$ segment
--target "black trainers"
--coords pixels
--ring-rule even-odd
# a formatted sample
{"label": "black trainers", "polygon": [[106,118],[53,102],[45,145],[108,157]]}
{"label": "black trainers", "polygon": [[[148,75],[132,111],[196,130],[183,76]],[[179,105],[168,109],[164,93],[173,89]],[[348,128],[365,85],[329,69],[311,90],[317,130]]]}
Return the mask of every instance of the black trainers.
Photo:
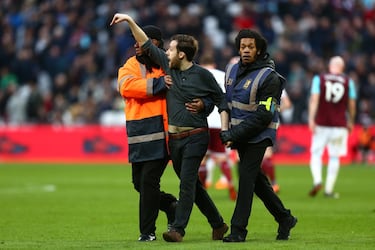
{"label": "black trainers", "polygon": [[290,230],[295,226],[297,222],[297,218],[293,216],[291,216],[279,222],[278,233],[276,240],[288,240],[290,235]]}
{"label": "black trainers", "polygon": [[151,241],[155,241],[156,239],[156,237],[154,233],[150,233],[152,234],[141,234],[139,238],[138,237],[138,241],[144,242]]}
{"label": "black trainers", "polygon": [[245,241],[245,237],[243,237],[239,235],[229,234],[229,235],[223,238],[223,242],[235,243],[236,242],[243,242]]}

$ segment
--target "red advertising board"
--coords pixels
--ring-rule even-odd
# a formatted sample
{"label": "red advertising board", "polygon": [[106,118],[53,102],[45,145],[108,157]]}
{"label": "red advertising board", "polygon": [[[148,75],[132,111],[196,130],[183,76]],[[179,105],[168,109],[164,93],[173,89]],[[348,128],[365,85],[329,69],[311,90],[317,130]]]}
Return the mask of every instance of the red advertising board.
{"label": "red advertising board", "polygon": [[[125,127],[110,127],[93,125],[95,126],[76,126],[72,127],[54,126],[6,126],[0,127],[0,162],[88,162],[108,162],[127,163],[127,141]],[[309,151],[311,139],[311,134],[306,125],[284,125],[278,129],[278,138],[274,157],[276,164],[308,164],[310,155]],[[349,163],[356,159],[357,155],[356,151],[356,147],[358,140],[359,127],[356,127],[349,139],[349,147],[348,155],[342,158],[343,163]],[[375,127],[372,127],[373,134],[375,134]]]}
{"label": "red advertising board", "polygon": [[82,126],[67,127],[57,126],[25,126],[15,127],[0,127],[0,162],[8,161],[27,162],[127,162],[127,141],[125,127]]}

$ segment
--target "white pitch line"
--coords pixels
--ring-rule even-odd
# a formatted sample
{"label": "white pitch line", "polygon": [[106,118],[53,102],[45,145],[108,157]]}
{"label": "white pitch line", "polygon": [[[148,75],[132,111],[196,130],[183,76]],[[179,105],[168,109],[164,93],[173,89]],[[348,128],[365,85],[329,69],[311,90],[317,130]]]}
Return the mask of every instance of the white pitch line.
{"label": "white pitch line", "polygon": [[52,184],[46,184],[44,185],[27,185],[23,187],[10,187],[0,188],[0,193],[7,194],[13,194],[30,193],[47,192],[45,193],[55,192],[56,190],[56,186]]}

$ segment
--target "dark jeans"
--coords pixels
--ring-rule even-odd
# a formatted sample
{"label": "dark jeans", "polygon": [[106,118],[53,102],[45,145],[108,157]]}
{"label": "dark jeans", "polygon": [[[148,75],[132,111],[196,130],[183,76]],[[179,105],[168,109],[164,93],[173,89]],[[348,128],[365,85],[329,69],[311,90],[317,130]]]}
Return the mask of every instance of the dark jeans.
{"label": "dark jeans", "polygon": [[165,159],[136,163],[132,163],[132,179],[135,189],[140,193],[139,206],[139,227],[141,234],[147,234],[154,233],[156,229],[155,225],[159,210],[166,211],[168,210],[172,202],[178,200],[173,195],[160,191],[160,179],[168,163],[169,159]]}
{"label": "dark jeans", "polygon": [[251,144],[246,143],[237,145],[240,160],[238,165],[239,177],[239,181],[238,194],[235,209],[232,216],[231,223],[231,234],[239,235],[245,238],[247,234],[247,226],[251,212],[254,192],[262,201],[268,210],[278,222],[284,218],[290,216],[290,210],[286,209],[281,201],[274,191],[268,179],[261,170],[261,164],[266,148],[271,145],[270,140],[265,140],[259,143]]}
{"label": "dark jeans", "polygon": [[212,228],[217,228],[223,226],[223,219],[219,213],[214,203],[199,180],[198,175],[198,170],[201,162],[207,150],[208,145],[209,135],[207,131],[206,131],[180,139],[174,139],[170,138],[169,142],[169,146],[174,169],[180,180],[179,200],[177,205],[175,222],[173,223],[172,228],[184,235],[185,233],[184,229],[186,228],[191,214],[194,202],[202,213],[207,219]]}

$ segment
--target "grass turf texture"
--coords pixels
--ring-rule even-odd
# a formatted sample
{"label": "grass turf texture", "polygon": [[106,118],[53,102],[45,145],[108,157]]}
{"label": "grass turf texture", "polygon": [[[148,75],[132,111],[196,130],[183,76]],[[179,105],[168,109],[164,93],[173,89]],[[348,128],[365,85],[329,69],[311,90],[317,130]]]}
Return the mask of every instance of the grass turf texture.
{"label": "grass turf texture", "polygon": [[[133,188],[131,181],[131,167],[119,165],[109,165],[7,164],[1,163],[0,168],[0,249],[190,249],[322,249],[375,249],[375,204],[374,187],[375,167],[346,166],[341,169],[336,187],[340,194],[340,200],[326,199],[321,191],[315,198],[310,198],[307,194],[311,186],[310,170],[306,167],[293,167],[281,166],[277,167],[277,175],[281,189],[280,196],[287,208],[290,208],[299,221],[293,230],[289,241],[275,241],[277,225],[258,198],[254,198],[253,209],[248,228],[249,232],[245,243],[226,243],[211,240],[211,228],[195,205],[182,243],[166,243],[162,238],[162,234],[166,229],[166,216],[162,211],[157,221],[156,242],[138,242],[138,195]],[[229,224],[235,203],[229,200],[227,190],[216,190],[210,187],[209,192],[225,220]],[[171,167],[168,167],[162,179],[162,189],[178,195],[178,181]],[[215,177],[219,175],[218,169]]]}

